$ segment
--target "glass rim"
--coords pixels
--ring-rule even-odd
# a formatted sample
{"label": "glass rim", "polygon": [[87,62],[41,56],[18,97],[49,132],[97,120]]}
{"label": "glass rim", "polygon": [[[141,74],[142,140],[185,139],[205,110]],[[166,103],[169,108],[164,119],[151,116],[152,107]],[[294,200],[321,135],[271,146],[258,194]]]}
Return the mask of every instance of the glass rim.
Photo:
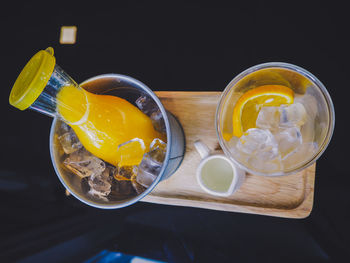
{"label": "glass rim", "polygon": [[[310,72],[303,68],[290,63],[280,62],[268,62],[255,65],[241,72],[228,83],[221,95],[216,109],[215,120],[216,132],[220,145],[224,152],[230,159],[232,161],[242,169],[252,174],[256,175],[273,177],[274,176],[283,176],[293,174],[301,171],[313,164],[319,159],[328,146],[334,133],[335,121],[335,112],[333,103],[328,91],[320,80]],[[302,75],[308,79],[319,88],[325,100],[328,107],[329,119],[327,134],[324,139],[318,150],[311,159],[299,166],[286,172],[264,173],[253,170],[247,167],[234,158],[233,157],[225,143],[221,135],[222,134],[220,125],[221,113],[225,98],[226,98],[232,87],[245,77],[250,74],[259,70],[265,69],[267,68],[279,68],[291,70]]]}

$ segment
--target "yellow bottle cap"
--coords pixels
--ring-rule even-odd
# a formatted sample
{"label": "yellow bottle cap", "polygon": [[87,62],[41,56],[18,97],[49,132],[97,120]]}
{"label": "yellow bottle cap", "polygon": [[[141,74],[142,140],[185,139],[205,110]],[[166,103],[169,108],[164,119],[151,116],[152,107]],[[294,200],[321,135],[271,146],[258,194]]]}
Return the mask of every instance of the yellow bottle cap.
{"label": "yellow bottle cap", "polygon": [[51,76],[55,66],[55,58],[53,55],[53,49],[54,48],[50,47],[45,50],[41,50],[34,55],[25,66],[19,75],[12,89],[10,94],[9,101],[12,106],[16,107],[21,110],[25,110],[34,103],[44,89]]}

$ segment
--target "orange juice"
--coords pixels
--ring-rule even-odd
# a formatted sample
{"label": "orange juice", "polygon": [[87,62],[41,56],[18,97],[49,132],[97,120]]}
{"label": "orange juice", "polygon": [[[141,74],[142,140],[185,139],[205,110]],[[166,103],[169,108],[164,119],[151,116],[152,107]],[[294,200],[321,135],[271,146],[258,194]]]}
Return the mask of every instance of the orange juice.
{"label": "orange juice", "polygon": [[[58,112],[61,116],[73,129],[81,142],[87,150],[96,156],[109,163],[117,166],[119,158],[117,150],[119,145],[136,138],[142,139],[146,148],[141,153],[138,148],[134,150],[139,154],[149,151],[149,146],[153,139],[159,138],[165,141],[164,135],[160,134],[154,129],[151,119],[136,107],[124,99],[115,96],[107,95],[97,95],[89,92],[81,88],[78,89],[73,86],[66,86],[61,89],[57,95],[57,104]],[[128,162],[129,165],[138,165],[142,157]]]}

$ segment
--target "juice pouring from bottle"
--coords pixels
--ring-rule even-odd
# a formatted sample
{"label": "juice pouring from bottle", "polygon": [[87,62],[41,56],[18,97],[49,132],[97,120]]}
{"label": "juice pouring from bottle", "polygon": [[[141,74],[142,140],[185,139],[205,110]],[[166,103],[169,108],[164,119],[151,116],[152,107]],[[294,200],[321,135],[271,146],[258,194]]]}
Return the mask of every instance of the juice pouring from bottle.
{"label": "juice pouring from bottle", "polygon": [[127,153],[129,157],[128,165],[137,165],[141,162],[143,153],[148,151],[150,144],[156,137],[166,141],[165,136],[155,130],[149,117],[143,113],[135,106],[123,99],[115,96],[93,94],[83,89],[79,86],[61,69],[55,63],[55,59],[52,48],[40,51],[29,61],[18,77],[14,85],[10,95],[10,104],[22,110],[29,108],[33,109],[51,116],[58,116],[73,128],[79,139],[85,148],[93,154],[101,159],[114,165],[117,165],[121,158],[120,153],[118,153],[118,146],[137,137],[143,143],[135,144],[129,148]]}

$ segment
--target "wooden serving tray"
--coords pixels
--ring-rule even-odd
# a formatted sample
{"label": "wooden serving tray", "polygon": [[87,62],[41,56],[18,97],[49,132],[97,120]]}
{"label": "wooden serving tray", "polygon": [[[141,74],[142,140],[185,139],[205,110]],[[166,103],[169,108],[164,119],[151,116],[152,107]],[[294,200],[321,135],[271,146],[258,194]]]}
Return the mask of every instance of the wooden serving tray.
{"label": "wooden serving tray", "polygon": [[226,211],[248,213],[290,218],[304,218],[308,216],[312,210],[313,202],[315,174],[315,164],[298,173],[292,175],[277,177],[266,177],[247,174],[245,181],[239,190],[229,197],[218,197],[210,195],[203,191],[197,183],[195,175],[196,169],[200,161],[200,157],[194,148],[193,144],[196,140],[200,139],[204,142],[213,150],[220,150],[215,128],[215,113],[221,92],[156,92],[166,109],[174,114],[182,124],[185,133],[186,141],[186,152],[183,162],[177,171],[168,179],[160,182],[151,193],[142,199],[142,201],[161,204],[194,207]]}

